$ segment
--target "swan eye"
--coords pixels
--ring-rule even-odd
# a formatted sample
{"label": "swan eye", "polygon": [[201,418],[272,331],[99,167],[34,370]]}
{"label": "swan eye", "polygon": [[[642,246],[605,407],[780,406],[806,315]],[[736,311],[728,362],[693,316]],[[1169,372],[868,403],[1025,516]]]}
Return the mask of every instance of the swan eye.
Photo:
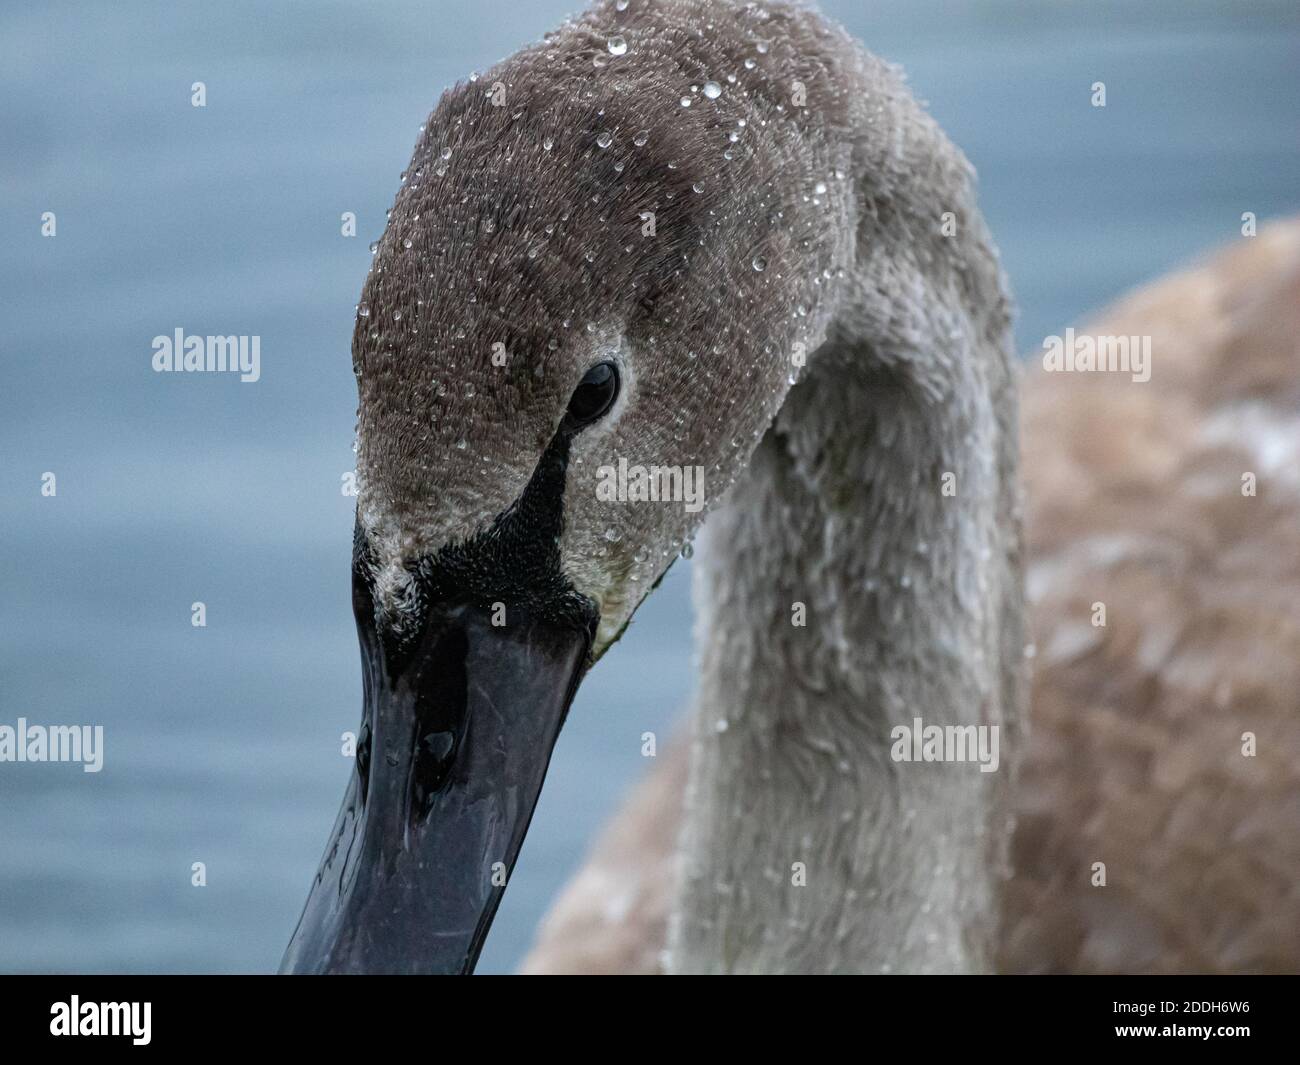
{"label": "swan eye", "polygon": [[618,395],[619,387],[619,373],[613,362],[602,362],[589,369],[575,390],[569,402],[566,417],[572,428],[581,428],[599,419],[609,411]]}

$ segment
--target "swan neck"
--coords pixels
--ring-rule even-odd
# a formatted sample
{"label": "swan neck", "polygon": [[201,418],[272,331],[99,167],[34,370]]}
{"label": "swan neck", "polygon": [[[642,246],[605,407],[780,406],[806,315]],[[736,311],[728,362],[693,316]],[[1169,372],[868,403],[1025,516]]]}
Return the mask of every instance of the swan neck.
{"label": "swan neck", "polygon": [[[713,514],[698,547],[695,583],[700,674],[678,893],[670,924],[669,961],[676,971],[965,971],[986,968],[1010,821],[1006,796],[1019,745],[1024,690],[1015,383],[1002,274],[976,210],[964,160],[916,109],[903,131],[926,145],[935,162],[858,220],[845,299],[831,312],[821,344],[725,502]],[[965,231],[949,244],[931,233],[935,202],[954,204]],[[927,758],[911,736],[932,726],[942,731],[938,759]],[[958,736],[974,744],[956,761]]]}

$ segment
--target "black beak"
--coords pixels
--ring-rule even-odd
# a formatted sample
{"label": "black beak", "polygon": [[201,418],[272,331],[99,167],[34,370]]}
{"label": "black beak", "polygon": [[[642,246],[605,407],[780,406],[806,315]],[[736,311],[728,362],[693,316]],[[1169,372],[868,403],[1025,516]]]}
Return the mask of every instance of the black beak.
{"label": "black beak", "polygon": [[354,772],[309,897],[281,966],[282,973],[471,973],[529,825],[558,733],[587,662],[594,624],[589,616],[582,624],[534,605],[436,603],[426,608],[421,634],[403,647],[377,634],[367,576],[359,569],[354,572],[354,599],[363,656],[365,709]]}

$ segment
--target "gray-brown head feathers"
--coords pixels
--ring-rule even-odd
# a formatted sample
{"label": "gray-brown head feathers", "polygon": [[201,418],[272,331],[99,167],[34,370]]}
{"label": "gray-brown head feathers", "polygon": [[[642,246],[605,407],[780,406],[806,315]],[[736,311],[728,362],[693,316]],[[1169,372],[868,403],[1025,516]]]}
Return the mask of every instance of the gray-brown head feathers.
{"label": "gray-brown head feathers", "polygon": [[607,637],[621,626],[703,516],[679,503],[637,504],[596,499],[598,472],[625,459],[632,465],[704,469],[705,501],[715,500],[735,478],[822,334],[854,245],[851,110],[866,107],[861,55],[847,37],[800,7],[673,0],[619,9],[608,2],[443,97],[420,136],[361,298],[353,351],[360,392],[361,522],[391,564],[481,531],[518,497],[563,415],[569,395],[590,365],[610,358],[622,368],[622,393],[612,414],[574,440],[565,496],[564,567],[578,586],[602,607]]}

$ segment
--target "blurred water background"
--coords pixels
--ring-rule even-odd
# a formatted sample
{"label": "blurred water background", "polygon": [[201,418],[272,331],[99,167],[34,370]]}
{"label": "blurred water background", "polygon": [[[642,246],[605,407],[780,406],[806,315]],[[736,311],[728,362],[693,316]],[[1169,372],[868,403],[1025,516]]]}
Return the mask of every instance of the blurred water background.
{"label": "blurred water background", "polygon": [[[275,968],[304,900],[349,771],[338,737],[359,724],[360,674],[348,591],[353,502],[339,491],[352,459],[354,392],[348,348],[359,285],[420,125],[446,85],[532,41],[576,6],[576,0],[313,3],[5,4],[0,10],[0,515],[0,722],[104,724],[106,764],[98,775],[71,765],[0,764],[0,970],[265,971]],[[1148,0],[1144,3],[838,0],[823,5],[878,53],[905,65],[914,88],[979,169],[984,207],[1019,298],[1022,351],[1134,284],[1237,235],[1244,210],[1265,219],[1300,208],[1300,22],[1294,2]],[[680,563],[579,693],[526,845],[479,969],[509,971],[523,955],[539,917],[626,786],[642,771],[641,732],[668,734],[690,691],[689,566]],[[150,339],[180,326],[192,333],[261,335],[262,381],[152,373]],[[358,238],[340,236],[341,212],[357,212]],[[1107,83],[1107,108],[1089,106],[1092,82]],[[191,602],[207,603],[207,628],[190,626]],[[192,82],[207,83],[207,108],[190,107]],[[40,236],[43,211],[57,212],[57,238]],[[208,887],[190,887],[193,861],[206,862]],[[57,497],[40,496],[43,472],[58,474]]]}

